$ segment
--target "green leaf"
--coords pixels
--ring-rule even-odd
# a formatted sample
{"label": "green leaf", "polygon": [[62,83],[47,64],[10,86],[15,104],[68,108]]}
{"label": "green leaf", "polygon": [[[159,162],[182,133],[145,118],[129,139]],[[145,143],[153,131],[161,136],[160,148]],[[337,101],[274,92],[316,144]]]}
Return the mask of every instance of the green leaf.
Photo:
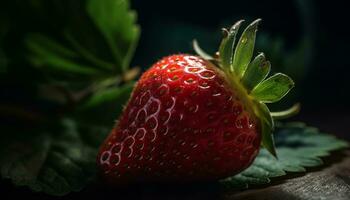
{"label": "green leaf", "polygon": [[321,133],[315,128],[306,126],[299,123],[292,123],[283,125],[278,128],[275,134],[275,139],[277,150],[278,159],[275,158],[269,153],[265,149],[261,149],[259,154],[251,166],[246,170],[235,176],[227,178],[221,181],[221,183],[230,188],[246,188],[250,185],[262,184],[266,184],[270,182],[270,178],[282,176],[289,172],[303,172],[307,170],[306,168],[318,166],[323,164],[320,157],[327,156],[332,151],[347,147],[350,145],[346,142],[338,139],[331,135]]}
{"label": "green leaf", "polygon": [[136,13],[129,11],[129,1],[125,0],[88,0],[87,5],[87,10],[89,15],[104,37],[108,44],[110,49],[114,56],[116,62],[121,64],[124,72],[129,65],[132,56],[136,47],[136,46],[140,32],[139,27],[134,25],[136,18]]}
{"label": "green leaf", "polygon": [[[132,57],[137,44],[140,30],[135,24],[136,18],[136,14],[129,10],[129,0],[107,0],[103,1],[97,0],[90,0],[86,1],[78,0],[73,2],[62,4],[57,3],[52,5],[52,9],[65,10],[65,16],[55,16],[60,19],[63,17],[68,19],[58,23],[55,31],[59,34],[49,37],[42,33],[35,35],[30,34],[26,39],[26,44],[29,51],[28,59],[36,66],[43,67],[49,71],[55,71],[54,76],[59,71],[60,79],[64,75],[70,75],[70,73],[87,76],[94,80],[112,76],[125,72],[129,66]],[[40,3],[41,6],[47,5]]]}
{"label": "green leaf", "polygon": [[269,61],[266,61],[265,55],[262,53],[261,53],[257,56],[256,56],[254,60],[249,64],[247,69],[241,81],[242,81],[243,84],[248,91],[252,90],[253,88],[266,78],[270,71],[271,65]]}
{"label": "green leaf", "polygon": [[62,71],[68,73],[76,73],[82,75],[94,75],[100,72],[92,66],[87,66],[82,64],[75,61],[75,59],[79,58],[79,55],[75,52],[63,46],[51,39],[43,35],[37,34],[30,34],[26,40],[26,44],[32,55],[29,59],[37,66],[42,67],[48,68],[52,70],[58,71]]}
{"label": "green leaf", "polygon": [[222,29],[224,37],[222,40],[222,41],[219,48],[219,52],[221,63],[224,69],[229,69],[227,70],[233,71],[232,64],[233,56],[233,52],[235,43],[236,35],[243,20],[241,20],[237,22],[228,30],[226,29]]}
{"label": "green leaf", "polygon": [[115,121],[121,113],[125,104],[128,100],[132,91],[134,86],[134,81],[119,87],[118,88],[114,87],[104,88],[99,90],[91,96],[83,103],[79,106],[77,111],[75,114],[76,118],[80,120],[78,121],[83,124],[93,124],[107,127],[111,127],[114,125]]}
{"label": "green leaf", "polygon": [[254,49],[257,27],[261,19],[257,19],[248,26],[247,27],[242,34],[237,44],[233,58],[232,64],[233,68],[233,70],[240,79],[244,74],[251,60],[254,50]]}
{"label": "green leaf", "polygon": [[262,146],[270,153],[274,156],[277,157],[275,146],[274,139],[274,137],[272,133],[273,131],[273,127],[269,126],[265,121],[262,121]]}
{"label": "green leaf", "polygon": [[100,106],[103,104],[110,102],[117,104],[117,100],[121,99],[125,99],[121,97],[129,97],[130,94],[134,86],[134,81],[119,87],[113,87],[100,90],[96,92],[82,105],[82,109],[89,109],[95,107]]}
{"label": "green leaf", "polygon": [[290,89],[294,87],[294,83],[292,79],[286,75],[281,73],[277,73],[259,84],[252,90],[251,95],[256,99],[263,102],[268,103],[273,103],[278,101],[286,95],[290,90]]}
{"label": "green leaf", "polygon": [[[61,196],[73,191],[78,191],[95,178],[95,161],[98,146],[93,145],[86,142],[84,136],[79,133],[78,128],[73,121],[66,119],[62,121],[62,131],[56,134],[50,134],[46,133],[34,135],[21,135],[21,137],[6,141],[6,145],[2,145],[0,151],[0,163],[1,177],[11,179],[14,184],[20,186],[27,186],[36,191],[40,191],[48,194]],[[5,142],[3,137],[1,143]],[[105,134],[104,131],[98,134]]]}
{"label": "green leaf", "polygon": [[83,58],[92,63],[97,67],[101,69],[112,71],[114,67],[114,65],[113,64],[103,60],[99,58],[87,49],[82,46],[74,37],[70,31],[66,30],[64,33],[65,38],[68,40],[73,47]]}

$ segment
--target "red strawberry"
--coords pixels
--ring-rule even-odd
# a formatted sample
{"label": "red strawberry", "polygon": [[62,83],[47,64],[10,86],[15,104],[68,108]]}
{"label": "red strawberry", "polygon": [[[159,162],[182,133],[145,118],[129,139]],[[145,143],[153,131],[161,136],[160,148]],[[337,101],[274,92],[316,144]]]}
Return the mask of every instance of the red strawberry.
{"label": "red strawberry", "polygon": [[268,103],[277,101],[289,91],[294,83],[286,75],[277,74],[265,80],[271,66],[262,53],[251,62],[258,20],[247,27],[234,50],[235,36],[241,21],[237,23],[229,30],[224,29],[224,38],[220,46],[219,58],[214,59],[203,53],[195,42],[195,48],[202,57],[193,56],[185,54],[175,55],[163,58],[144,73],[138,82],[124,111],[117,124],[101,147],[97,160],[98,166],[104,178],[110,182],[123,184],[129,182],[152,181],[178,181],[215,180],[236,174],[249,166],[257,155],[261,144],[274,154],[273,140],[271,133],[273,126],[273,120],[264,102]]}

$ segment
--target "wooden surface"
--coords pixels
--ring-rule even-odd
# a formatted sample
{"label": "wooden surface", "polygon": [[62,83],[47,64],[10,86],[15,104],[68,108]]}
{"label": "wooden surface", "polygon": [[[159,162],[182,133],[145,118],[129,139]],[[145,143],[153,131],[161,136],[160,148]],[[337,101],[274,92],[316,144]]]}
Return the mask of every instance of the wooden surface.
{"label": "wooden surface", "polygon": [[[176,199],[200,200],[213,199],[234,200],[232,199],[245,200],[257,199],[266,200],[327,200],[350,200],[350,149],[337,152],[333,152],[330,156],[323,159],[325,164],[323,166],[314,168],[308,168],[306,173],[290,173],[286,176],[273,179],[270,184],[262,186],[258,186],[242,191],[232,190],[224,191],[215,184],[202,185],[198,186],[189,185],[165,186],[158,186],[147,188],[142,187],[138,188],[117,190],[98,190],[90,194],[90,198],[97,194],[97,199],[102,194],[103,197],[119,194],[120,199],[150,199],[154,200],[159,199]],[[68,195],[73,198],[85,198],[81,192],[79,195]]]}
{"label": "wooden surface", "polygon": [[[310,200],[350,200],[350,149],[338,152],[334,152],[330,156],[323,159],[325,164],[317,168],[308,168],[306,173],[290,173],[286,176],[273,179],[270,184],[262,186],[258,186],[242,191],[227,190],[223,191],[221,187],[214,183],[201,185],[197,184],[183,185],[157,185],[153,186],[145,185],[129,188],[109,188],[99,185],[100,186],[93,185],[86,188],[80,192],[73,193],[58,199],[109,199],[111,196],[114,199],[149,199],[153,200],[174,199],[198,200],[215,199],[231,200],[235,199],[242,200],[260,199],[265,200],[297,200],[301,199]],[[8,182],[0,184],[0,189],[1,199],[56,199],[40,193],[34,193],[24,187],[14,187]]]}
{"label": "wooden surface", "polygon": [[300,174],[300,176],[284,181],[273,180],[274,185],[266,188],[249,190],[237,193],[230,194],[226,194],[224,199],[239,199],[243,200],[247,199],[274,199],[293,200],[300,199],[317,200],[321,199],[338,200],[350,200],[350,152],[349,150],[342,153],[335,154],[336,158],[329,158],[325,160],[327,166],[324,168],[309,169],[312,171],[305,174]]}

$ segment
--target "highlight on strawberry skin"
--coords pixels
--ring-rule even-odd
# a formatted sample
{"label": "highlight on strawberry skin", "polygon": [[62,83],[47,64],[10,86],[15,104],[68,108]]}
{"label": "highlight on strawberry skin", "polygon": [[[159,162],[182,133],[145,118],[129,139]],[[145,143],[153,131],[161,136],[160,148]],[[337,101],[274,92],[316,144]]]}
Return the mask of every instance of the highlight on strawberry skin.
{"label": "highlight on strawberry skin", "polygon": [[261,20],[257,19],[247,26],[238,38],[238,33],[244,21],[240,20],[228,29],[222,29],[223,37],[216,56],[211,56],[199,47],[198,42],[194,40],[194,48],[198,55],[180,54],[171,55],[160,60],[150,67],[139,79],[123,112],[107,139],[103,143],[98,154],[97,163],[101,176],[109,182],[118,184],[151,181],[152,182],[175,182],[209,180],[216,180],[237,174],[251,165],[262,146],[275,156],[276,154],[272,132],[274,128],[274,117],[284,118],[298,111],[298,105],[286,111],[271,113],[265,104],[277,102],[285,96],[294,85],[293,81],[287,75],[280,73],[269,75],[271,64],[262,52],[254,56],[254,47],[257,29]]}

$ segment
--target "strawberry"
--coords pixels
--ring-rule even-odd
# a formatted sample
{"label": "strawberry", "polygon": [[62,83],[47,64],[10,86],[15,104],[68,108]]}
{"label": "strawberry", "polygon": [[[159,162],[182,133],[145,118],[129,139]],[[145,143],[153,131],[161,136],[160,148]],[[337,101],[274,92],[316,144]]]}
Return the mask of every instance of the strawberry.
{"label": "strawberry", "polygon": [[232,26],[229,30],[223,29],[224,37],[222,41],[216,58],[209,56],[194,41],[194,47],[199,56],[184,54],[174,55],[166,57],[157,62],[143,74],[134,89],[126,107],[116,125],[101,147],[97,159],[97,165],[103,177],[109,182],[119,184],[149,181],[186,181],[215,180],[234,175],[247,168],[258,154],[261,145],[276,156],[272,134],[273,126],[273,117],[282,117],[288,115],[295,110],[285,112],[271,113],[265,104],[275,102],[282,98],[293,86],[293,81],[286,75],[279,73],[266,79],[270,69],[270,64],[262,52],[251,61],[253,53],[257,26],[260,20],[256,20],[245,29],[236,46],[235,40],[241,21]]}

